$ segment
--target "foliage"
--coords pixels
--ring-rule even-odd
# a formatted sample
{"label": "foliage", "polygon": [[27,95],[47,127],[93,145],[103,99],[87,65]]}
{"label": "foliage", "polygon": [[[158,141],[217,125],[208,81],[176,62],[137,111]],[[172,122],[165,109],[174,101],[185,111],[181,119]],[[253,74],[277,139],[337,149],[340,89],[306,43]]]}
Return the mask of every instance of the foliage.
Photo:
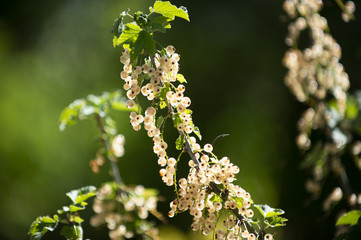
{"label": "foliage", "polygon": [[[285,83],[300,102],[304,102],[308,108],[302,115],[298,123],[299,134],[296,141],[299,148],[305,155],[301,168],[312,170],[312,178],[306,181],[306,188],[316,199],[324,195],[323,184],[333,178],[337,178],[337,183],[323,201],[322,207],[324,211],[333,211],[333,206],[343,201],[347,205],[342,207],[348,210],[361,207],[361,193],[357,192],[358,187],[356,182],[349,181],[347,174],[355,169],[361,170],[360,157],[361,150],[360,135],[357,129],[357,120],[361,114],[361,106],[357,100],[358,92],[354,95],[348,92],[350,85],[349,78],[342,65],[339,61],[341,57],[341,49],[330,33],[327,20],[319,14],[323,6],[323,2],[307,3],[285,0],[284,8],[290,18],[295,21],[290,23],[286,42],[291,48],[285,53],[284,64],[289,69],[285,79]],[[346,22],[354,18],[353,14],[355,7],[353,2],[348,0],[345,4],[341,1],[336,1],[343,11],[342,18]],[[353,225],[357,223],[357,211],[351,211],[342,216],[337,222],[336,226],[347,224]],[[301,40],[301,33],[309,31],[310,46],[304,49],[299,47]],[[348,163],[350,156],[355,159],[354,163]],[[361,176],[361,172],[359,170],[356,175]]]}
{"label": "foliage", "polygon": [[73,240],[82,239],[83,233],[82,229],[81,224],[84,220],[79,216],[78,211],[83,210],[87,204],[86,200],[96,195],[96,188],[93,186],[87,186],[77,190],[73,190],[66,194],[73,202],[69,206],[65,206],[61,209],[57,210],[57,214],[55,214],[51,217],[47,216],[39,217],[31,224],[29,232],[30,238],[36,240],[41,239],[47,231],[54,231],[58,227],[59,223],[63,224],[62,228],[61,233],[65,238],[69,240]]}
{"label": "foliage", "polygon": [[[162,47],[154,38],[154,22],[153,13],[158,13],[163,20],[168,19],[165,26],[177,16],[189,20],[186,10],[172,5],[168,2],[157,1],[147,15],[137,11],[133,16],[126,13],[133,21],[125,24],[124,18],[119,18],[115,21],[117,26],[125,26],[119,36],[115,32],[114,46],[123,46],[123,51],[120,60],[123,65],[123,70],[119,75],[124,81],[123,87],[127,92],[127,105],[130,109],[137,104],[143,106],[130,113],[130,122],[134,130],[138,131],[142,128],[143,124],[148,136],[153,139],[153,150],[158,158],[158,163],[161,167],[160,174],[164,183],[169,186],[173,186],[178,197],[170,203],[171,209],[167,216],[172,217],[181,212],[189,211],[193,218],[192,230],[201,231],[203,235],[208,235],[213,231],[216,239],[234,239],[246,235],[248,239],[270,237],[260,225],[258,219],[253,219],[254,211],[253,201],[249,193],[239,186],[233,183],[239,170],[227,157],[219,158],[215,155],[211,144],[205,144],[203,149],[192,134],[201,139],[199,128],[195,126],[192,117],[193,112],[188,108],[191,104],[191,99],[185,96],[185,87],[182,83],[187,83],[183,75],[178,73],[180,57],[173,46]],[[164,134],[167,128],[165,123],[168,119],[172,121],[173,126],[179,134],[175,146],[180,152],[177,158],[170,157],[167,153],[168,144]],[[283,214],[283,210],[268,208],[270,216],[264,216],[264,222],[266,228],[284,226],[287,219],[277,216]],[[191,159],[188,163],[190,167],[188,177],[178,179],[177,172],[177,164],[181,160],[183,153],[188,153]],[[215,226],[223,211],[227,213],[224,225],[225,229]],[[144,104],[139,95],[143,95],[150,102],[148,106]],[[264,214],[264,206],[259,205],[258,209]],[[164,27],[160,32],[166,32]]]}

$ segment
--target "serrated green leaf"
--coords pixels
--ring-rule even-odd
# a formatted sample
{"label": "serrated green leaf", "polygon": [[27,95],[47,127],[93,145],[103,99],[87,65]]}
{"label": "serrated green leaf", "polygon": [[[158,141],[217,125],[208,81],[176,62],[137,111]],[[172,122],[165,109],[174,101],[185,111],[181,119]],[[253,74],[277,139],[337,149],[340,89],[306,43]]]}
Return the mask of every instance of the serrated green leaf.
{"label": "serrated green leaf", "polygon": [[164,16],[173,20],[175,17],[179,17],[188,20],[186,21],[190,21],[189,18],[186,8],[182,7],[178,8],[174,5],[173,5],[168,1],[164,2],[160,1],[156,1],[153,7],[154,11],[155,12],[160,14]]}
{"label": "serrated green leaf", "polygon": [[194,126],[193,131],[199,139],[200,141],[202,138],[202,136],[198,127],[196,126]]}
{"label": "serrated green leaf", "polygon": [[289,221],[285,218],[276,216],[273,216],[270,220],[269,218],[264,220],[264,223],[269,227],[273,227],[271,228],[285,226],[287,221]]}
{"label": "serrated green leaf", "polygon": [[30,239],[33,240],[37,240],[42,238],[47,231],[54,231],[58,225],[59,219],[57,215],[54,215],[53,218],[52,218],[48,216],[38,217],[31,225],[28,234],[30,235]]}
{"label": "serrated green leaf", "polygon": [[361,216],[361,211],[357,210],[353,210],[353,211],[348,212],[341,216],[337,221],[336,226],[345,225],[350,225],[352,226],[357,224]]}
{"label": "serrated green leaf", "polygon": [[119,38],[113,40],[113,45],[116,46],[123,45],[121,44],[128,43],[132,43],[136,41],[138,37],[139,33],[143,30],[135,23],[133,21],[132,23],[128,23],[126,24],[122,33],[119,37]]}
{"label": "serrated green leaf", "polygon": [[59,127],[61,131],[65,130],[66,127],[72,125],[76,124],[78,121],[80,116],[80,110],[86,105],[86,101],[83,99],[78,99],[74,101],[67,107],[63,110],[60,116],[60,125]]}
{"label": "serrated green leaf", "polygon": [[166,32],[166,29],[170,29],[171,27],[170,23],[169,23],[172,19],[162,16],[158,16],[151,21],[150,26],[151,26],[150,29],[151,32],[156,32],[158,31],[164,33]]}
{"label": "serrated green leaf", "polygon": [[71,205],[69,206],[70,212],[76,212],[80,210],[84,210],[85,208],[86,207],[81,207],[73,205]]}
{"label": "serrated green leaf", "polygon": [[176,77],[177,75],[177,80],[181,83],[187,83],[187,82],[183,75],[181,74],[177,74]]}
{"label": "serrated green leaf", "polygon": [[254,205],[259,212],[261,213],[264,218],[268,218],[284,214],[284,211],[281,209],[273,208],[267,205]]}
{"label": "serrated green leaf", "polygon": [[77,190],[73,190],[70,192],[66,194],[73,202],[73,203],[77,204],[82,202],[86,200],[91,197],[96,195],[96,188],[93,186],[88,186]]}
{"label": "serrated green leaf", "polygon": [[83,235],[83,231],[81,227],[82,226],[79,226],[75,225],[71,227],[67,225],[63,227],[61,231],[61,235],[63,236],[68,240],[78,240],[82,239]]}
{"label": "serrated green leaf", "polygon": [[180,117],[179,113],[175,113],[177,114],[173,114],[173,122],[175,127],[177,127],[181,122],[182,124],[182,119]]}
{"label": "serrated green leaf", "polygon": [[132,53],[131,54],[135,56],[138,56],[143,50],[147,53],[152,56],[154,56],[155,52],[155,41],[153,40],[153,36],[148,32],[144,30],[143,30],[141,31],[140,31],[135,42],[134,43],[134,49]]}
{"label": "serrated green leaf", "polygon": [[187,109],[184,111],[184,113],[192,115],[193,112],[191,111],[193,110]]}
{"label": "serrated green leaf", "polygon": [[358,107],[356,98],[352,96],[348,96],[347,99],[346,107],[345,118],[349,120],[355,120],[358,114]]}
{"label": "serrated green leaf", "polygon": [[73,220],[75,220],[73,221],[79,224],[80,224],[85,221],[80,217],[79,216],[75,216]]}
{"label": "serrated green leaf", "polygon": [[131,9],[126,9],[128,10],[123,11],[120,13],[118,18],[116,19],[115,20],[111,30],[111,34],[112,33],[117,37],[119,37],[124,29],[124,25],[122,19],[123,21],[123,17],[127,15],[127,14],[130,10]]}
{"label": "serrated green leaf", "polygon": [[176,142],[176,148],[177,150],[181,150],[183,149],[183,145],[185,141],[184,137],[182,136],[184,135],[179,135],[178,139],[177,137],[175,144]]}
{"label": "serrated green leaf", "polygon": [[163,116],[159,116],[157,120],[156,121],[156,125],[159,130],[162,125],[165,119]]}

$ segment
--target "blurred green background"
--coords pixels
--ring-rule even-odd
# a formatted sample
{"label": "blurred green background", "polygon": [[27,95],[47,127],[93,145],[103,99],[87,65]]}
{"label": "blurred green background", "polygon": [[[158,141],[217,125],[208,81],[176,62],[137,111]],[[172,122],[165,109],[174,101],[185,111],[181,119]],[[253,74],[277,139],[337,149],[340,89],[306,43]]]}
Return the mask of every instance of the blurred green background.
{"label": "blurred green background", "polygon": [[[62,109],[75,99],[84,97],[89,94],[121,88],[119,55],[121,48],[113,49],[110,31],[113,21],[121,10],[128,8],[133,12],[139,10],[146,11],[153,1],[143,0],[108,0],[104,1],[88,0],[18,1],[2,0],[0,4],[0,163],[0,240],[27,239],[28,226],[37,216],[51,214],[61,207],[69,203],[65,193],[73,189],[92,184],[96,186],[110,179],[105,165],[97,176],[90,171],[89,162],[95,155],[97,147],[97,130],[93,122],[85,121],[60,133],[58,128],[59,116]],[[191,23],[178,19],[166,34],[158,34],[159,41],[164,45],[173,44],[181,55],[181,71],[188,81],[186,93],[192,100],[193,118],[201,130],[205,144],[221,134],[228,133],[229,137],[218,139],[214,146],[217,156],[228,156],[241,170],[237,182],[251,193],[254,201],[285,209],[289,221],[288,226],[274,237],[278,239],[330,239],[333,234],[332,226],[334,219],[326,221],[317,203],[306,204],[307,194],[304,189],[305,173],[299,171],[298,165],[301,158],[294,144],[296,122],[303,108],[302,104],[297,103],[283,83],[284,69],[281,63],[286,47],[284,42],[287,26],[281,0],[223,1],[184,1],[178,0],[171,3],[188,7]],[[166,200],[159,207],[166,214],[169,201],[173,199],[173,188],[165,187],[158,174],[157,158],[152,152],[152,144],[144,131],[134,132],[129,125],[128,113],[114,113],[119,128],[126,138],[126,156],[118,163],[125,182],[159,189]],[[343,63],[350,76],[353,88],[361,88],[361,50],[360,15],[356,12],[357,21],[347,24],[342,22],[339,10],[332,1],[325,1],[327,6],[323,12],[329,19],[332,33],[343,48]],[[193,239],[200,236],[189,231],[190,217],[182,213],[161,229],[164,239]],[[94,230],[85,222],[85,238],[98,239],[107,239],[106,230]],[[88,218],[91,214],[91,210],[84,213]],[[47,239],[56,239],[54,234]]]}

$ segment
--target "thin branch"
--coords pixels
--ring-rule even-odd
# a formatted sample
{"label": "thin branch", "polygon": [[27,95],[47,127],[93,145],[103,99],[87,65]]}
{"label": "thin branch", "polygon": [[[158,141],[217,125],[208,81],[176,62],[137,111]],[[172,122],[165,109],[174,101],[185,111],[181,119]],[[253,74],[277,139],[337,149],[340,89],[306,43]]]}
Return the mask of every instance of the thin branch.
{"label": "thin branch", "polygon": [[[185,149],[195,164],[197,170],[199,170],[199,162],[194,153],[188,138],[183,132],[184,131],[178,131],[181,136],[185,139]],[[252,233],[256,233],[255,229],[251,226],[249,222],[238,212],[240,210],[237,208],[233,209],[232,210],[233,214],[242,222],[247,226],[248,231]],[[209,185],[210,189],[221,198],[224,202],[228,201],[228,197],[226,195],[222,194],[222,190],[213,182],[212,181]],[[168,114],[172,117],[174,114],[174,110],[172,106],[169,103],[167,99],[165,99],[165,101],[167,105],[168,110]],[[153,56],[150,56],[150,57],[155,69],[156,69],[155,61]]]}
{"label": "thin branch", "polygon": [[109,160],[114,179],[118,186],[118,192],[119,196],[122,192],[126,192],[121,187],[124,183],[120,175],[120,173],[118,167],[116,163],[117,161],[116,157],[112,154],[110,153],[110,149],[109,142],[105,139],[106,133],[104,127],[103,121],[99,114],[96,114],[95,117],[96,120],[99,128],[100,130],[100,139],[106,151],[108,160]]}
{"label": "thin branch", "polygon": [[[199,167],[199,162],[194,153],[191,146],[189,141],[187,137],[181,132],[179,133],[184,135],[183,136],[185,139],[185,146],[186,144],[185,150],[186,150],[193,161],[195,164],[198,171]],[[242,222],[247,225],[247,228],[249,232],[253,233],[257,232],[255,230],[241,214],[238,213],[239,209],[237,208],[233,209],[232,210],[233,214]],[[213,182],[211,182],[210,181],[209,186],[215,194],[217,194],[224,202],[228,201],[228,197],[226,195],[222,194],[222,190]]]}

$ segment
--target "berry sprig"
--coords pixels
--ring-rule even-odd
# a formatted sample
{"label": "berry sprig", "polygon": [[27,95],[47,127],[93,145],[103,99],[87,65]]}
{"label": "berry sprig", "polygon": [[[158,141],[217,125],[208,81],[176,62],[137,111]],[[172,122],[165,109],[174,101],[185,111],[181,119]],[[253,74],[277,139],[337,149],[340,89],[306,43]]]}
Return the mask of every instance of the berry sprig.
{"label": "berry sprig", "polygon": [[[123,86],[128,98],[127,105],[130,109],[137,106],[138,111],[131,111],[130,116],[130,122],[134,130],[139,131],[143,126],[148,135],[153,141],[153,151],[158,157],[158,164],[162,167],[159,172],[164,183],[169,186],[174,186],[178,197],[170,203],[170,210],[167,216],[172,217],[178,213],[188,211],[193,217],[192,230],[201,231],[205,236],[213,232],[215,239],[236,239],[240,237],[244,239],[273,239],[272,235],[264,230],[270,227],[284,226],[287,220],[279,216],[285,212],[281,210],[271,208],[265,205],[254,205],[250,193],[234,183],[239,172],[239,167],[230,162],[228,157],[217,158],[211,144],[200,145],[194,135],[201,139],[200,131],[194,124],[192,117],[192,111],[188,108],[191,104],[191,99],[185,95],[185,85],[186,81],[183,75],[179,74],[179,66],[180,56],[172,45],[156,50],[153,55],[150,46],[154,41],[154,35],[150,32],[151,41],[143,46],[139,45],[138,37],[143,38],[140,34],[136,35],[135,39],[122,43],[123,49],[120,60],[123,65],[123,70],[120,74],[120,78],[124,81]],[[181,151],[177,159],[167,154],[168,144],[164,137],[165,123],[170,119],[180,135],[176,141],[176,148]],[[177,164],[184,152],[188,153],[191,159],[188,164],[190,168],[187,177],[176,179]],[[127,25],[142,32],[148,31],[147,28],[134,21]],[[227,216],[222,228],[216,226],[222,212],[226,212]],[[254,217],[254,209],[258,210],[263,216],[262,222]],[[128,31],[113,40],[118,43],[128,36]],[[179,9],[167,2],[157,1],[154,7],[156,9],[156,4],[162,3],[173,9]],[[151,103],[145,107],[141,103],[141,95]],[[152,19],[144,21],[151,25]],[[140,53],[136,56],[134,52]],[[268,212],[263,210],[268,208]]]}
{"label": "berry sprig", "polygon": [[[350,84],[348,76],[340,62],[341,54],[341,48],[330,33],[327,19],[319,15],[324,3],[320,0],[285,0],[283,6],[291,21],[288,27],[288,35],[285,42],[290,48],[286,53],[283,61],[288,71],[285,79],[285,83],[298,100],[308,107],[297,123],[299,134],[295,140],[300,150],[306,154],[301,167],[312,170],[312,178],[308,180],[305,185],[307,190],[317,199],[322,193],[322,185],[331,173],[338,179],[338,183],[328,195],[324,201],[322,207],[324,211],[330,211],[334,205],[343,200],[347,209],[361,208],[361,193],[357,194],[358,184],[349,181],[346,166],[352,167],[352,163],[347,163],[349,151],[355,160],[354,166],[361,169],[360,158],[361,148],[360,141],[354,141],[359,138],[358,123],[361,112],[361,106],[358,95],[352,96],[348,91]],[[335,0],[343,11],[342,18],[346,22],[354,18],[353,13],[355,9],[354,3],[349,1],[344,4],[341,0]],[[309,31],[310,46],[303,49],[299,49],[300,33]]]}
{"label": "berry sprig", "polygon": [[153,189],[144,188],[142,185],[132,186],[126,185],[121,177],[117,162],[124,154],[125,137],[117,131],[116,125],[109,114],[110,109],[125,111],[129,111],[126,106],[125,100],[118,91],[111,93],[104,93],[100,96],[90,95],[85,99],[80,99],[76,100],[72,103],[63,111],[61,119],[61,129],[65,129],[65,127],[74,124],[79,120],[87,119],[89,118],[95,120],[99,129],[99,139],[101,146],[97,153],[96,159],[91,161],[90,165],[94,173],[98,173],[100,167],[106,162],[110,163],[111,175],[114,182],[105,183],[97,192],[97,196],[93,204],[93,209],[96,215],[91,218],[91,225],[95,227],[106,225],[109,231],[109,237],[114,240],[142,236],[143,239],[159,239],[158,232],[154,222],[148,220],[148,216],[152,214],[162,220],[164,219],[161,214],[157,212],[158,192]]}

